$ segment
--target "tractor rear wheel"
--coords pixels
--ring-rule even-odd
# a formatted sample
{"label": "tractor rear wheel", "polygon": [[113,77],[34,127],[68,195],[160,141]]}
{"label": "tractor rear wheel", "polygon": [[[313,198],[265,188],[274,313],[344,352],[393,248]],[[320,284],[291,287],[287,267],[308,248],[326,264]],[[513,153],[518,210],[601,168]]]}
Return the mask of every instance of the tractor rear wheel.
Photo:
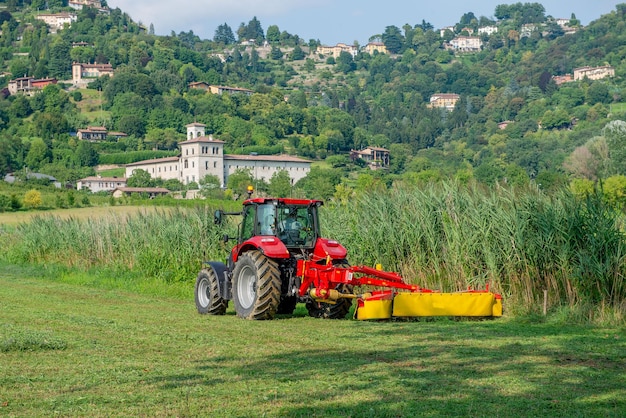
{"label": "tractor rear wheel", "polygon": [[209,268],[210,269],[202,269],[198,274],[195,286],[195,301],[197,309],[200,314],[204,314],[223,315],[227,308],[228,301],[220,297],[218,280],[213,269]]}
{"label": "tractor rear wheel", "polygon": [[237,261],[233,273],[233,299],[236,313],[240,317],[247,319],[261,320],[273,318],[280,303],[281,287],[280,271],[276,262],[257,251],[250,251],[241,255]]}

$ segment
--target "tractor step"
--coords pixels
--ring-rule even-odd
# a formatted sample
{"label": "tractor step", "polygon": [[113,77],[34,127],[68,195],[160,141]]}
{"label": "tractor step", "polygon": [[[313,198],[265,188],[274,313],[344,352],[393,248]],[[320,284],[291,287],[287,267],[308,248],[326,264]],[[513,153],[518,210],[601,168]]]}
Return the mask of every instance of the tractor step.
{"label": "tractor step", "polygon": [[377,294],[358,299],[357,308],[355,312],[355,318],[359,320],[388,319],[395,317],[424,317],[447,316],[484,317],[502,317],[502,300],[500,295],[487,291],[472,291],[452,293],[444,293],[434,292],[430,293],[412,292],[401,292],[394,294],[388,291],[384,291]]}

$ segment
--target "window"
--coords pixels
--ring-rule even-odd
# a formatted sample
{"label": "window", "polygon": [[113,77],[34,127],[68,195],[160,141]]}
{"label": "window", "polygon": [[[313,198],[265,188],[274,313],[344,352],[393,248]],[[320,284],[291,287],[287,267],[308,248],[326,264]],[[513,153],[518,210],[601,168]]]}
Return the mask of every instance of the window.
{"label": "window", "polygon": [[188,155],[188,149],[185,150],[185,155]]}
{"label": "window", "polygon": [[195,150],[192,148],[192,155],[193,155]]}
{"label": "window", "polygon": [[241,239],[246,240],[252,237],[254,233],[255,210],[255,206],[251,205],[246,207],[244,213],[244,217],[241,229]]}
{"label": "window", "polygon": [[195,161],[192,161],[192,168],[195,168]]}
{"label": "window", "polygon": [[184,167],[185,169],[188,168],[188,160],[185,160],[184,163]]}
{"label": "window", "polygon": [[216,168],[217,166],[217,162],[214,162],[214,163],[213,167]]}
{"label": "window", "polygon": [[208,170],[208,161],[205,161],[205,170]]}
{"label": "window", "polygon": [[275,211],[276,209],[274,204],[267,204],[259,205],[257,209],[257,215],[258,233],[261,235],[274,235],[276,227],[275,218]]}

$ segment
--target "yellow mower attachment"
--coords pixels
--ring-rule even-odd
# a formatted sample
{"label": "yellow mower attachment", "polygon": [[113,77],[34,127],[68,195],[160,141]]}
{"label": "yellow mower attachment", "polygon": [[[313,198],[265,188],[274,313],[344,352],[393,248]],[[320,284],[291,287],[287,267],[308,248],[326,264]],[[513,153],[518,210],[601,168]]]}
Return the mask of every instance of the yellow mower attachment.
{"label": "yellow mower attachment", "polygon": [[490,292],[471,292],[447,293],[416,293],[402,292],[397,294],[393,302],[393,310],[392,315],[396,317],[445,316],[492,317],[493,316],[502,316],[502,307],[501,298],[497,298],[496,295]]}
{"label": "yellow mower attachment", "polygon": [[500,294],[495,294],[487,290],[469,290],[464,292],[448,293],[427,291],[421,292],[404,292],[382,291],[373,292],[358,299],[357,308],[355,312],[355,318],[359,320],[388,319],[392,317],[421,317],[444,316],[491,317],[502,317],[502,300]]}
{"label": "yellow mower attachment", "polygon": [[391,319],[392,313],[393,293],[390,291],[376,291],[365,295],[357,300],[357,308],[354,315],[355,319],[360,320]]}

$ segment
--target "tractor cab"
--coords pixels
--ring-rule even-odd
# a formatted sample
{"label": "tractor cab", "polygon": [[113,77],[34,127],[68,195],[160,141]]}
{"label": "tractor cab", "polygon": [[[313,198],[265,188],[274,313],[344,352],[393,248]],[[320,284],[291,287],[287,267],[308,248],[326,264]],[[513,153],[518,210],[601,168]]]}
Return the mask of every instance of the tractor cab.
{"label": "tractor cab", "polygon": [[255,198],[244,201],[243,216],[240,231],[239,242],[242,243],[256,236],[275,236],[288,248],[313,248],[320,233],[317,211],[322,202],[315,200],[290,199],[284,198]]}

